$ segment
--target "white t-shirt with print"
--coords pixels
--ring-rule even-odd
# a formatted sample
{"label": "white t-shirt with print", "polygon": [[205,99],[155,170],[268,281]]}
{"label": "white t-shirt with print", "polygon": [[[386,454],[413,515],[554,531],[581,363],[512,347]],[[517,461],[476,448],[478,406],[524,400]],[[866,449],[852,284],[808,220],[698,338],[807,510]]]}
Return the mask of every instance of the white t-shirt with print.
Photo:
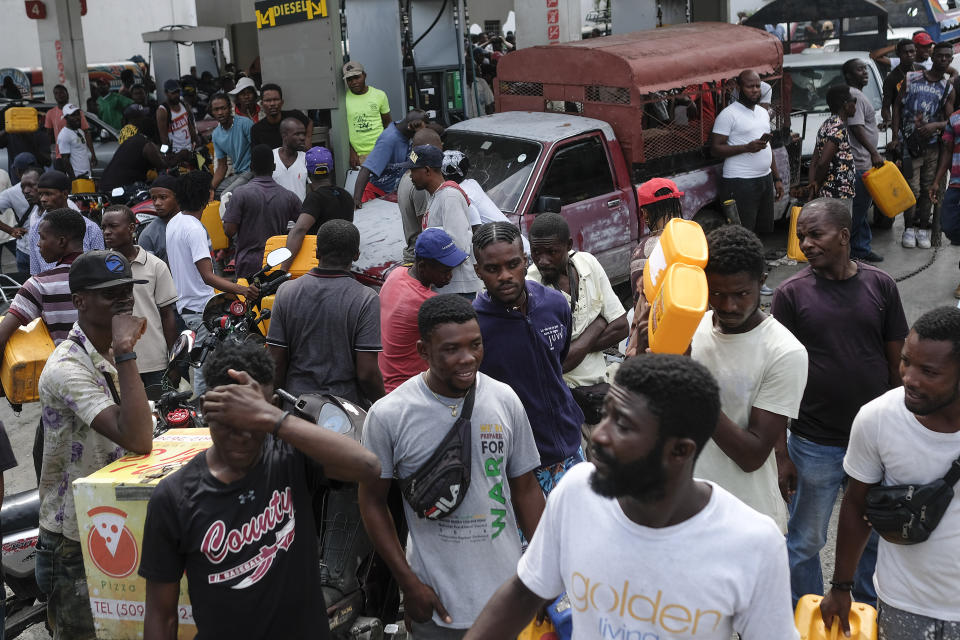
{"label": "white t-shirt with print", "polygon": [[601,638],[633,638],[729,640],[735,631],[745,638],[798,639],[791,602],[785,538],[769,518],[754,511],[713,483],[711,499],[701,511],[679,524],[658,529],[641,526],[627,518],[617,501],[599,496],[588,486],[594,465],[582,463],[570,469],[551,494],[533,540],[518,564],[518,576],[525,586],[542,598],[551,599],[567,591],[573,615],[573,640],[595,640]]}
{"label": "white t-shirt with print", "polygon": [[177,309],[181,314],[184,309],[202,312],[206,303],[214,294],[214,289],[204,282],[195,263],[203,258],[210,259],[210,240],[205,227],[197,218],[180,212],[173,216],[166,225],[166,243],[168,264],[178,293]]}
{"label": "white t-shirt with print", "polygon": [[[722,412],[741,429],[748,428],[751,411],[754,407],[793,419],[797,417],[808,375],[808,356],[805,348],[774,316],[769,316],[749,332],[738,334],[724,334],[713,326],[713,311],[707,311],[693,337],[691,357],[705,366],[719,383]],[[779,490],[775,455],[772,450],[760,468],[752,472],[743,471],[711,438],[697,460],[694,473],[696,477],[716,482],[748,505],[771,518],[786,532],[788,512]]]}
{"label": "white t-shirt with print", "polygon": [[[904,405],[904,387],[897,387],[863,406],[854,420],[843,466],[849,476],[861,482],[886,486],[906,484],[926,484],[944,476],[960,453],[960,433],[938,433],[924,427]],[[954,496],[939,524],[924,543],[913,545],[896,545],[880,539],[874,582],[879,598],[891,606],[919,615],[956,622],[960,619],[960,497]]]}
{"label": "white t-shirt with print", "polygon": [[272,177],[276,182],[296,195],[302,203],[305,200],[308,178],[307,170],[305,162],[305,152],[298,152],[296,159],[290,167],[286,167],[279,155],[279,148],[273,150],[275,168]]}
{"label": "white t-shirt with print", "polygon": [[[722,110],[714,122],[713,133],[728,136],[727,143],[734,146],[746,144],[759,138],[763,135],[771,132],[770,117],[765,109],[756,104],[751,110],[739,102],[735,102]],[[723,166],[723,178],[756,178],[766,176],[771,172],[772,150],[769,143],[758,152],[746,152],[725,158]]]}
{"label": "white t-shirt with print", "polygon": [[83,174],[90,174],[91,170],[89,152],[86,145],[84,134],[82,130],[74,130],[67,127],[63,127],[60,132],[57,139],[57,149],[60,154],[70,154],[70,163],[75,176],[79,176]]}

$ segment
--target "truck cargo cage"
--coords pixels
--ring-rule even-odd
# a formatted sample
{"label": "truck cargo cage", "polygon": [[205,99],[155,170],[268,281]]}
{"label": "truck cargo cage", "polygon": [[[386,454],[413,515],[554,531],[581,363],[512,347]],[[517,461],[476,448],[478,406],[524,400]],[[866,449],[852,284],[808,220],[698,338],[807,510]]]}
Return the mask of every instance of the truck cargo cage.
{"label": "truck cargo cage", "polygon": [[782,80],[782,46],[776,37],[762,30],[720,23],[694,23],[643,32],[523,49],[500,59],[496,91],[497,111],[559,112],[605,120],[613,127],[636,181],[701,166],[709,159],[710,136],[716,114],[731,101],[738,74],[746,68],[754,69],[773,88],[772,121],[775,147],[789,142],[789,120],[783,107],[790,95]]}

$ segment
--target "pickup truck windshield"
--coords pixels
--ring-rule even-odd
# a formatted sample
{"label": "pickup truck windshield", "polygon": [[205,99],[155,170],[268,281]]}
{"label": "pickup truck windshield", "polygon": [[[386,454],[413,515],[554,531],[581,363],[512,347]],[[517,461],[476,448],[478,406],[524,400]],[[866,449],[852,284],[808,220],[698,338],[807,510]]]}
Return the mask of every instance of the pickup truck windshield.
{"label": "pickup truck windshield", "polygon": [[469,158],[470,168],[467,177],[477,180],[487,194],[504,213],[512,213],[516,211],[520,199],[542,149],[540,144],[527,140],[480,133],[457,131],[447,131],[444,147],[461,151]]}
{"label": "pickup truck windshield", "polygon": [[[839,84],[845,84],[841,66],[835,66],[800,67],[786,70],[791,77],[792,82],[791,105],[792,109],[804,111],[829,113],[829,108],[826,102],[826,93],[830,87]],[[871,80],[862,91],[874,106],[875,110],[880,110],[882,104],[881,95],[874,78],[871,73]]]}

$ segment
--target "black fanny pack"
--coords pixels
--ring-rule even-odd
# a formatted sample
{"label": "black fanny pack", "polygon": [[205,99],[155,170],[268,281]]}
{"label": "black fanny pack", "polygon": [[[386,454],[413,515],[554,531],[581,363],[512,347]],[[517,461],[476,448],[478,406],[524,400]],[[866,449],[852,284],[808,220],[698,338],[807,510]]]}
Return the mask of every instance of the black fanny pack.
{"label": "black fanny pack", "polygon": [[915,485],[875,486],[868,490],[866,497],[866,516],[873,528],[887,541],[895,544],[910,545],[926,541],[939,523],[954,496],[953,486],[960,477],[960,458],[958,458],[944,477],[927,484]]}
{"label": "black fanny pack", "polygon": [[402,494],[418,517],[437,520],[447,517],[460,506],[469,488],[472,466],[471,418],[476,388],[475,384],[466,395],[461,413],[429,459],[411,475],[398,481]]}

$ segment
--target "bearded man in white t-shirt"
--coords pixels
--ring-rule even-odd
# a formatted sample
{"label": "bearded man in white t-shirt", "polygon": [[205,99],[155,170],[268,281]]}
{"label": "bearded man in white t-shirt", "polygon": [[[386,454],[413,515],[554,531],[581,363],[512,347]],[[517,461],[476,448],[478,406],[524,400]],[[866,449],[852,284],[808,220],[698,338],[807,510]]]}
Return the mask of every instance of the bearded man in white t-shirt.
{"label": "bearded man in white t-shirt", "polygon": [[729,640],[735,631],[743,638],[798,639],[792,612],[785,540],[773,522],[742,503],[718,485],[692,477],[697,456],[712,434],[720,412],[718,387],[706,368],[686,356],[643,354],[624,361],[605,399],[605,417],[592,433],[593,463],[582,463],[570,469],[551,495],[530,546],[519,562],[518,571],[493,596],[464,640],[498,640],[515,637],[542,605],[566,591],[572,614],[573,640],[604,638],[696,638],[700,640]]}
{"label": "bearded man in white t-shirt", "polygon": [[720,389],[721,411],[716,430],[697,461],[695,477],[715,482],[761,513],[770,516],[785,533],[788,517],[786,505],[796,485],[796,470],[789,458],[786,447],[787,420],[797,418],[808,375],[808,359],[805,347],[777,320],[760,309],[760,290],[766,278],[763,244],[754,233],[739,225],[728,225],[715,230],[708,235],[709,259],[705,269],[708,285],[710,309],[704,316],[693,338],[691,357],[705,366],[717,380]]}
{"label": "bearded man in white t-shirt", "polygon": [[[904,385],[891,390],[863,406],[855,418],[843,464],[849,479],[840,510],[832,588],[820,605],[824,621],[831,626],[836,616],[843,630],[848,632],[853,576],[872,528],[865,518],[867,493],[875,486],[924,485],[944,477],[958,462],[960,455],[960,308],[942,307],[926,312],[913,326],[903,346],[899,370]],[[911,640],[918,638],[953,640],[960,638],[960,512],[960,499],[953,495],[941,519],[927,540],[913,545],[896,544],[880,539],[874,581],[879,601],[879,638],[887,640]]]}
{"label": "bearded man in white t-shirt", "polygon": [[723,199],[732,198],[737,202],[737,210],[743,225],[752,231],[773,224],[773,203],[784,195],[783,186],[770,145],[772,139],[769,113],[760,104],[762,95],[761,82],[758,74],[751,70],[745,70],[737,77],[738,94],[737,101],[723,109],[714,121],[711,152],[714,157],[724,159],[722,192]]}

